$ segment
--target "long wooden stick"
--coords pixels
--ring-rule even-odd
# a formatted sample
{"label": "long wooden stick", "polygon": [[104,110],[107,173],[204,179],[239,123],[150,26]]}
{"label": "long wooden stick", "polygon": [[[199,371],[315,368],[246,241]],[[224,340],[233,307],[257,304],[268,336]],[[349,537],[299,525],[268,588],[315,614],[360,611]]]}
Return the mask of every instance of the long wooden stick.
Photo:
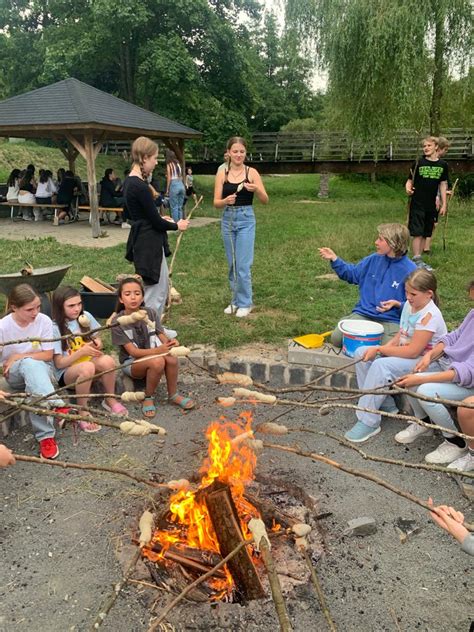
{"label": "long wooden stick", "polygon": [[[174,267],[176,256],[184,234],[184,231],[181,231],[178,236],[176,242],[174,250],[168,270],[168,274],[171,280]],[[202,194],[189,213],[186,219],[190,220],[194,211],[199,207],[203,199],[203,195]]]}
{"label": "long wooden stick", "polygon": [[253,542],[253,537],[240,543],[224,558],[209,571],[190,584],[175,598],[163,609],[157,620],[150,625],[147,632],[156,632],[162,622],[176,605],[185,598],[188,593],[200,584],[213,576],[216,570],[221,568],[230,560],[245,546]]}
{"label": "long wooden stick", "polygon": [[320,604],[321,609],[325,617],[328,624],[329,629],[333,632],[337,632],[337,629],[334,623],[323,592],[315,567],[310,558],[306,550],[302,548],[300,548],[302,554],[304,558],[310,573],[311,578],[316,594]]}
{"label": "long wooden stick", "polygon": [[434,471],[467,478],[474,478],[474,472],[467,472],[449,469],[444,466],[434,464],[422,463],[413,463],[401,460],[377,456],[378,455],[368,454],[354,444],[342,437],[329,432],[319,431],[313,431],[305,429],[298,429],[302,431],[311,432],[333,439],[342,445],[355,451],[365,460],[366,460],[400,466],[409,469],[422,469],[428,471]]}
{"label": "long wooden stick", "polygon": [[439,430],[461,438],[470,441],[474,440],[474,437],[433,423],[427,423],[412,415],[387,412],[351,404],[338,403],[337,402],[324,404],[320,409],[320,413],[324,415],[332,408],[342,408],[382,415],[385,417],[411,422],[429,429]]}
{"label": "long wooden stick", "polygon": [[[264,447],[294,454],[320,462],[352,475],[375,483],[431,512],[435,509],[425,501],[410,493],[399,488],[369,472],[364,472],[350,467],[318,454],[304,451],[299,447],[294,447],[286,446],[264,442]],[[464,521],[465,528],[470,531],[474,531],[474,525]]]}
{"label": "long wooden stick", "polygon": [[455,191],[458,183],[459,177],[455,181],[451,191],[451,196],[447,196],[446,205],[446,210],[444,219],[443,228],[442,239],[443,251],[446,251],[446,239],[448,223],[448,210],[449,202],[451,202],[454,197]]}
{"label": "long wooden stick", "polygon": [[291,632],[292,628],[283,597],[281,586],[267,540],[262,538],[259,545],[265,567],[267,571],[269,581],[273,600],[279,621],[281,632]]}
{"label": "long wooden stick", "polygon": [[91,627],[92,632],[96,630],[101,626],[107,615],[113,606],[123,588],[128,581],[141,555],[141,549],[137,547],[137,550],[122,578],[114,587],[113,592],[100,609],[95,621]]}
{"label": "long wooden stick", "polygon": [[154,481],[137,476],[124,469],[97,465],[96,464],[78,463],[44,459],[39,457],[29,456],[14,454],[15,459],[19,461],[66,468],[95,471],[104,472],[127,477],[139,483],[155,488],[169,488],[168,484],[154,482]]}

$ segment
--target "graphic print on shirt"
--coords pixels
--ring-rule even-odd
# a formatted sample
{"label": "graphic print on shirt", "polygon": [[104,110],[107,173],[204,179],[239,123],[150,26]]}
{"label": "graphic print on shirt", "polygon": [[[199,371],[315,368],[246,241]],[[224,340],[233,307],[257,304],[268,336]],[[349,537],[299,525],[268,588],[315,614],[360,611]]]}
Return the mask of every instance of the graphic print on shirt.
{"label": "graphic print on shirt", "polygon": [[[432,317],[431,313],[423,310],[413,313],[411,313],[409,308],[403,310],[400,321],[400,345],[403,346],[408,345],[411,341],[416,330],[416,326],[420,322],[424,325],[428,324]],[[433,348],[432,342],[429,342],[423,351],[423,353]]]}
{"label": "graphic print on shirt", "polygon": [[422,178],[433,179],[439,180],[443,172],[443,166],[420,165],[418,169],[418,173]]}
{"label": "graphic print on shirt", "polygon": [[[78,335],[73,338],[69,339],[68,344],[68,355],[70,355],[81,348],[86,344],[88,344],[84,340],[82,336]],[[83,356],[72,363],[77,364],[86,361],[90,361],[92,357],[90,356]]]}

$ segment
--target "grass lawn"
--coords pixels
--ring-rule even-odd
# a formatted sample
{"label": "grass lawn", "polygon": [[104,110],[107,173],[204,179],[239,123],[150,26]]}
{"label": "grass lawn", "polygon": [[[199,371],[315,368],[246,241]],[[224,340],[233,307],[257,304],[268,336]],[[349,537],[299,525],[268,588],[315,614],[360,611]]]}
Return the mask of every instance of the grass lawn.
{"label": "grass lawn", "polygon": [[[180,340],[185,344],[208,342],[224,348],[255,342],[275,343],[300,334],[325,331],[333,327],[340,317],[350,312],[357,299],[357,288],[337,280],[316,277],[332,272],[330,266],[318,257],[317,247],[329,246],[342,258],[354,262],[373,251],[377,224],[385,222],[404,222],[406,218],[406,200],[401,183],[371,183],[363,176],[331,178],[329,200],[317,200],[318,176],[264,177],[270,200],[268,206],[256,205],[257,237],[253,270],[255,311],[249,319],[241,320],[222,314],[230,299],[226,265],[219,224],[189,231],[184,235],[175,266],[174,284],[182,294],[183,304],[172,308],[169,323],[179,331]],[[449,328],[457,326],[470,308],[465,287],[474,274],[473,240],[474,226],[472,207],[469,202],[455,200],[451,206],[447,237],[447,250],[443,253],[441,224],[438,229],[430,261],[437,271],[443,313]],[[19,270],[25,259],[37,267],[62,263],[74,264],[65,281],[76,285],[84,274],[113,281],[116,273],[133,269],[124,259],[124,247],[88,249],[59,244],[55,239],[10,241],[0,239],[3,254],[1,268],[4,273]],[[196,190],[205,194],[205,204],[199,215],[219,217],[220,212],[212,208],[213,177],[195,176]],[[171,248],[177,236],[170,234]],[[308,199],[312,203],[299,203]]]}

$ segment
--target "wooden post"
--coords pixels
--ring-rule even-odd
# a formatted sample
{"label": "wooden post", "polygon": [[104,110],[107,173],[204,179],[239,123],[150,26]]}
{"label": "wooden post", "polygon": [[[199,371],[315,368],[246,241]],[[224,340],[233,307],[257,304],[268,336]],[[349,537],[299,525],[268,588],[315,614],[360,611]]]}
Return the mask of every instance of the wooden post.
{"label": "wooden post", "polygon": [[98,203],[97,186],[95,166],[95,149],[93,145],[93,141],[92,134],[85,134],[84,139],[84,144],[86,156],[88,186],[90,211],[90,218],[92,229],[92,234],[93,238],[98,238],[100,235],[100,226],[98,208]]}
{"label": "wooden post", "polygon": [[[219,481],[215,481],[214,483],[202,491],[216,535],[219,544],[221,556],[226,557],[240,543],[244,541],[237,512],[229,487]],[[228,563],[229,570],[240,592],[248,599],[258,599],[264,597],[265,593],[247,548],[243,547]]]}
{"label": "wooden post", "polygon": [[320,186],[318,194],[318,198],[328,198],[329,196],[329,180],[330,174],[326,172],[324,172],[320,174]]}

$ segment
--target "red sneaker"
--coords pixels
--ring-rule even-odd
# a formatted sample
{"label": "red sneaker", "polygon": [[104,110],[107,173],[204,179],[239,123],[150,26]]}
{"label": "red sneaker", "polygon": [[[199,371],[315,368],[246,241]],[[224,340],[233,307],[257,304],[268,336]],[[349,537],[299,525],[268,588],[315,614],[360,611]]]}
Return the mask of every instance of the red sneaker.
{"label": "red sneaker", "polygon": [[47,438],[39,441],[40,451],[40,457],[47,459],[55,459],[59,454],[59,450],[56,442],[54,438]]}

